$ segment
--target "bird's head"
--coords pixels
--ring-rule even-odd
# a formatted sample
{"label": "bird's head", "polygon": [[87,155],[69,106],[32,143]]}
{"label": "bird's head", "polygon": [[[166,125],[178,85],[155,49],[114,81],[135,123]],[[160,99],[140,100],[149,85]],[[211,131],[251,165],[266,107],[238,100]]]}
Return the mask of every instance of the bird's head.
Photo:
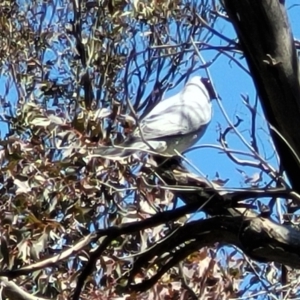
{"label": "bird's head", "polygon": [[186,86],[193,85],[195,85],[200,88],[203,89],[203,86],[207,91],[211,100],[217,98],[217,96],[212,85],[210,80],[208,78],[204,78],[200,76],[193,76],[186,84]]}

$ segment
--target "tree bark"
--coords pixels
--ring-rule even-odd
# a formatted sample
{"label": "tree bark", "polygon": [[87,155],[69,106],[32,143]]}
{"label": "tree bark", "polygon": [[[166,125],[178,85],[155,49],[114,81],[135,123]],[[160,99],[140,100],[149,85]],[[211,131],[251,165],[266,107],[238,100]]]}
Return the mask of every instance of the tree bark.
{"label": "tree bark", "polygon": [[297,54],[283,1],[275,0],[224,0],[224,5],[237,33],[242,48],[259,95],[266,118],[270,125],[270,130],[275,146],[280,158],[281,169],[286,173],[294,190],[299,193],[300,191],[299,177],[300,171],[300,132],[299,128],[300,108],[300,90],[299,65]]}

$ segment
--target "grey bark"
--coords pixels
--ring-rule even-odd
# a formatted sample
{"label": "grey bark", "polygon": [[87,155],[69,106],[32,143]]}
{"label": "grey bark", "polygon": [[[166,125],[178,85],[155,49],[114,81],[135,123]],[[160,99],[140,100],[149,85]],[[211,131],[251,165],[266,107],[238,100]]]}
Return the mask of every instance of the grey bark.
{"label": "grey bark", "polygon": [[274,0],[224,0],[224,5],[233,24],[237,33],[240,43],[253,78],[254,83],[257,89],[266,118],[269,123],[274,129],[271,128],[271,134],[276,148],[280,158],[282,170],[285,171],[295,191],[300,192],[299,176],[300,172],[300,132],[299,128],[300,108],[300,91],[299,64],[295,46],[285,7],[282,1]]}

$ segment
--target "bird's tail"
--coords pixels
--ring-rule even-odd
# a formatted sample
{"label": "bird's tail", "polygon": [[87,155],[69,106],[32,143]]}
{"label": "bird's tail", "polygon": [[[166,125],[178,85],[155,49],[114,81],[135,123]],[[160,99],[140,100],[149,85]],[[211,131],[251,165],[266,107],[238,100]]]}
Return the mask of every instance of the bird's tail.
{"label": "bird's tail", "polygon": [[121,147],[106,146],[103,146],[96,148],[91,151],[93,155],[101,157],[113,158],[115,159],[128,157],[135,152],[132,150],[127,149],[120,146]]}
{"label": "bird's tail", "polygon": [[158,153],[162,154],[165,152],[166,148],[167,147],[165,142],[163,141],[150,141],[146,143],[142,141],[137,141],[130,143],[131,142],[126,142],[120,145],[114,147],[112,146],[102,146],[92,150],[92,155],[103,157],[112,158],[116,160],[117,159],[122,159],[131,155],[135,153],[141,152],[145,153],[158,154]]}

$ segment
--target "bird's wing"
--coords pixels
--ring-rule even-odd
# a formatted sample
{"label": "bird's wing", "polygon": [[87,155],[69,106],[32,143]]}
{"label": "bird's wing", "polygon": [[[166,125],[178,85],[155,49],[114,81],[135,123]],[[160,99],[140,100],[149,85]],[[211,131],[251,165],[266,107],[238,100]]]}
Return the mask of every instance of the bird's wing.
{"label": "bird's wing", "polygon": [[[196,88],[188,91],[183,91],[178,94],[159,103],[141,122],[140,127],[143,133],[143,136],[145,140],[157,139],[168,136],[189,134],[189,133],[200,130],[202,126],[209,123],[211,119],[211,105],[210,100],[207,96],[207,94]],[[137,130],[134,135],[136,136],[140,135],[139,131]]]}
{"label": "bird's wing", "polygon": [[[197,76],[191,79],[180,93],[161,102],[157,105],[152,110],[140,123],[140,125],[122,144],[115,148],[101,149],[93,153],[103,156],[118,156],[123,157],[131,154],[138,150],[146,150],[153,149],[157,152],[170,155],[174,155],[174,150],[182,152],[195,143],[204,133],[211,119],[212,111],[209,92],[201,81],[201,77]],[[140,129],[143,134],[143,140],[141,137]]]}

